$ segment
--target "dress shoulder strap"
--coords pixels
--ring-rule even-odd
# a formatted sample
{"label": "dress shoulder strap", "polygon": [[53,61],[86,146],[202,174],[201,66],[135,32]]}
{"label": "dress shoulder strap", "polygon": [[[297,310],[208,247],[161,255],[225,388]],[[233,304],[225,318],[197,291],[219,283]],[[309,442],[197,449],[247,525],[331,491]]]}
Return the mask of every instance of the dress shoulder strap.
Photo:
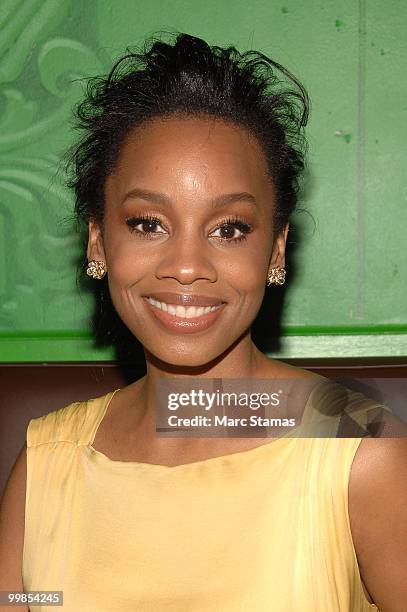
{"label": "dress shoulder strap", "polygon": [[77,444],[88,444],[92,442],[97,429],[105,413],[110,400],[116,391],[112,391],[105,395],[85,401],[75,402],[29,421],[26,438],[28,448],[43,444],[63,442],[73,442]]}
{"label": "dress shoulder strap", "polygon": [[309,429],[310,435],[318,437],[337,437],[358,438],[377,435],[383,430],[386,414],[392,414],[391,409],[386,405],[370,398],[358,391],[353,390],[331,379],[326,379],[314,388],[309,398],[305,412],[305,423]]}

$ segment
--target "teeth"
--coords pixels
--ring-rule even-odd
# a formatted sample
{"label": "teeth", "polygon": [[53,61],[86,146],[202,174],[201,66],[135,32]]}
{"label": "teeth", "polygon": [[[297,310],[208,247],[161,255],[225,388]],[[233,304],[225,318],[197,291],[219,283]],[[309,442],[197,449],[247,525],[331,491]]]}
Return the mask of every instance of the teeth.
{"label": "teeth", "polygon": [[175,305],[157,301],[153,298],[147,297],[148,301],[154,306],[170,314],[180,318],[192,318],[199,317],[210,312],[217,310],[220,306],[197,307],[193,306],[189,307]]}
{"label": "teeth", "polygon": [[176,309],[175,316],[185,318],[186,316],[186,308],[182,306],[176,306],[175,309]]}

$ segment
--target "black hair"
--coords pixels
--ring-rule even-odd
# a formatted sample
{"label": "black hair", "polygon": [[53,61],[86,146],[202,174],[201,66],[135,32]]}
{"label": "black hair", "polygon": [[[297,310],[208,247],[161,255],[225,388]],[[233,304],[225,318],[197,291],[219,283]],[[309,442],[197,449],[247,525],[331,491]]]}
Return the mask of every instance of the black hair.
{"label": "black hair", "polygon": [[146,40],[142,51],[134,52],[127,49],[125,55],[116,62],[107,77],[94,77],[88,81],[86,95],[76,108],[77,126],[83,133],[81,140],[71,149],[69,186],[75,190],[75,211],[78,218],[86,223],[91,218],[103,223],[105,180],[113,170],[123,142],[130,131],[149,119],[171,115],[197,116],[207,115],[240,125],[256,136],[264,152],[270,176],[276,189],[275,229],[279,231],[289,219],[296,206],[302,172],[305,164],[306,142],[303,129],[307,123],[309,108],[308,96],[300,81],[281,65],[258,51],[239,52],[233,45],[227,48],[211,46],[202,39],[183,33],[176,33],[173,45],[152,37]]}

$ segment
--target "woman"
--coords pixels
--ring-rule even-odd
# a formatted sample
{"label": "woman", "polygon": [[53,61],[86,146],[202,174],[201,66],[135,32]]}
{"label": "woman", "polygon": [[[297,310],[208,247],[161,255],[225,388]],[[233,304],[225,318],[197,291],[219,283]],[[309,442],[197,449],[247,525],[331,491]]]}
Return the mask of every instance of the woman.
{"label": "woman", "polygon": [[100,283],[107,283],[111,299],[121,320],[143,347],[148,371],[143,378],[105,396],[67,406],[30,422],[26,440],[7,487],[2,507],[1,589],[63,590],[65,611],[266,611],[365,611],[400,612],[407,609],[406,439],[379,439],[277,436],[267,442],[257,437],[156,437],[154,390],[159,381],[222,380],[232,379],[301,381],[289,395],[307,414],[324,412],[328,402],[323,378],[264,356],[251,340],[251,327],[263,300],[266,283],[284,283],[285,250],[290,216],[296,205],[299,178],[304,166],[304,131],[309,103],[303,87],[289,72],[263,55],[208,46],[204,41],[182,33],[172,45],[156,41],[141,54],[130,53],[115,66],[107,78],[93,81],[78,112],[85,135],[74,152],[76,211],[88,223],[87,273]]}

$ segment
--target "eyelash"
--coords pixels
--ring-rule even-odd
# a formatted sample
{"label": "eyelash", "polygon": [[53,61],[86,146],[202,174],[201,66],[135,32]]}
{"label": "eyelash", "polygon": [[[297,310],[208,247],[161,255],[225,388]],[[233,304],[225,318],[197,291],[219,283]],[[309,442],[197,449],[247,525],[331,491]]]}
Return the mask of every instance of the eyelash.
{"label": "eyelash", "polygon": [[[253,230],[252,226],[241,218],[237,216],[225,218],[216,229],[219,229],[225,226],[233,226],[241,232],[241,236],[234,238],[218,238],[224,242],[235,244],[247,239],[247,235]],[[147,214],[126,219],[126,222],[131,232],[136,232],[141,238],[150,239],[157,233],[151,231],[143,232],[136,229],[137,224],[152,223],[161,224],[160,219],[151,215]]]}

